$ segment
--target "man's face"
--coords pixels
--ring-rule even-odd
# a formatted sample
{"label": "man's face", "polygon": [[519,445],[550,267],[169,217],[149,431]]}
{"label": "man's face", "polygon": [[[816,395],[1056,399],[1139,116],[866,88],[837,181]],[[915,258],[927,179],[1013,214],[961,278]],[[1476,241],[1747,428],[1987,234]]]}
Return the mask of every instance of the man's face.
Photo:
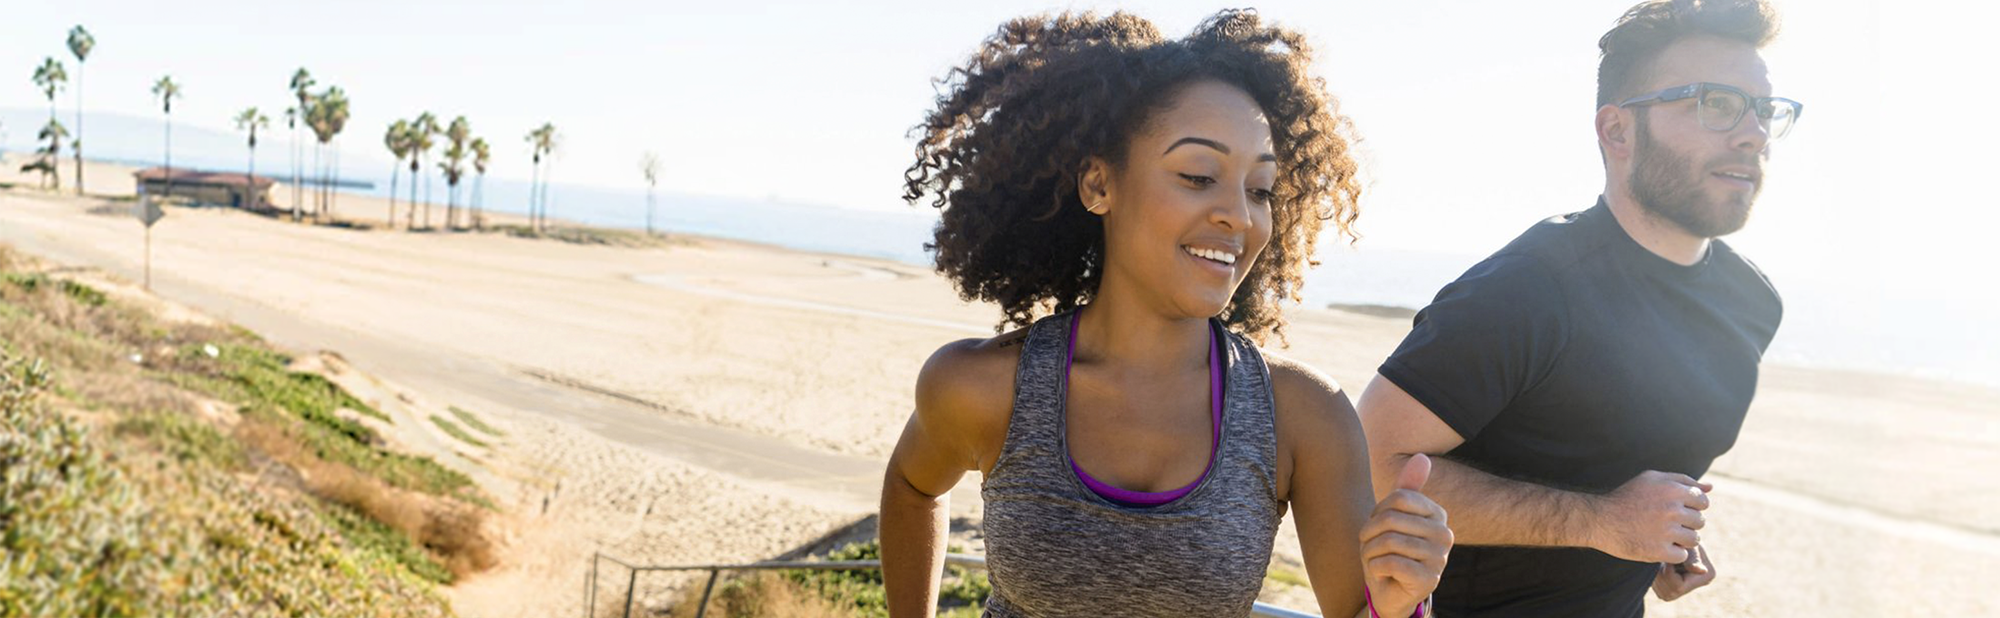
{"label": "man's face", "polygon": [[[1731,130],[1719,131],[1704,127],[1697,115],[1697,99],[1689,99],[1631,108],[1636,123],[1635,148],[1628,183],[1636,200],[1648,211],[1699,237],[1719,237],[1741,229],[1761,188],[1769,135],[1753,113],[1747,113]],[[1750,44],[1699,35],[1674,42],[1654,60],[1646,85],[1635,92],[1647,92],[1704,81],[1736,87],[1755,97],[1771,96],[1765,63]]]}

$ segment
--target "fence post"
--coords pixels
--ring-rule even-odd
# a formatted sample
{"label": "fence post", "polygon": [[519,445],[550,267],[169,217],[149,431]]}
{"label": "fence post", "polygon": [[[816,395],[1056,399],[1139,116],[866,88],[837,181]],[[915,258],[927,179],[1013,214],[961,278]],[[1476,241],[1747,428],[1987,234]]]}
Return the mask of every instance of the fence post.
{"label": "fence post", "polygon": [[630,569],[630,576],[628,580],[628,595],[623,617],[630,618],[633,604],[636,594],[636,579],[639,571],[635,568]]}
{"label": "fence post", "polygon": [[704,589],[697,611],[696,618],[705,618],[705,612],[713,589],[719,575],[719,569],[710,569],[710,576]]}
{"label": "fence post", "polygon": [[593,558],[591,564],[591,570],[588,577],[588,588],[586,596],[586,610],[585,614],[586,618],[595,618],[595,607],[594,602],[595,594],[598,584],[598,568],[601,557],[601,552],[593,552]]}

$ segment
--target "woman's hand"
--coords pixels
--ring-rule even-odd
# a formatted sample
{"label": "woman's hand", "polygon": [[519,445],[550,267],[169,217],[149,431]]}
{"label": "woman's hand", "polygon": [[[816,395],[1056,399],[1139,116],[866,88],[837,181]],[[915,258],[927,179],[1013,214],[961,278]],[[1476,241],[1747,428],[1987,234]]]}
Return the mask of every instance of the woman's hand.
{"label": "woman's hand", "polygon": [[1431,471],[1431,460],[1419,453],[1408,460],[1398,477],[1397,488],[1378,503],[1361,530],[1363,578],[1375,612],[1384,618],[1404,618],[1413,614],[1418,604],[1428,598],[1439,584],[1453,540],[1444,509],[1420,492]]}

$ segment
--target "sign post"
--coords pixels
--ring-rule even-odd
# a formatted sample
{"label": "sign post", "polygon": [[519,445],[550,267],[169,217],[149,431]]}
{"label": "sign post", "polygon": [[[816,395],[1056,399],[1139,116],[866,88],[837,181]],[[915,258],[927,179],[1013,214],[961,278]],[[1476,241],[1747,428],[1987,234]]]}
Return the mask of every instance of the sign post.
{"label": "sign post", "polygon": [[150,228],[164,216],[164,212],[155,200],[142,190],[135,204],[135,215],[144,227],[145,242],[144,257],[144,289],[150,292]]}

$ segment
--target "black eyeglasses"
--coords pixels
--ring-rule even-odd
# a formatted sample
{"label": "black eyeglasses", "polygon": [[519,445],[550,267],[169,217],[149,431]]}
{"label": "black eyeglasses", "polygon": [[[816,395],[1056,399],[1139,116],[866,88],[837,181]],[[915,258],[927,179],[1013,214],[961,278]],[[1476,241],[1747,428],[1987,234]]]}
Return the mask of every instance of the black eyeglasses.
{"label": "black eyeglasses", "polygon": [[1763,124],[1771,142],[1786,137],[1804,108],[1802,104],[1788,99],[1776,97],[1755,97],[1740,89],[1727,85],[1703,82],[1665,89],[1632,97],[1620,103],[1620,107],[1670,102],[1693,98],[1697,99],[1697,116],[1704,128],[1716,131],[1730,131],[1736,128],[1747,111],[1754,111],[1759,122]]}

